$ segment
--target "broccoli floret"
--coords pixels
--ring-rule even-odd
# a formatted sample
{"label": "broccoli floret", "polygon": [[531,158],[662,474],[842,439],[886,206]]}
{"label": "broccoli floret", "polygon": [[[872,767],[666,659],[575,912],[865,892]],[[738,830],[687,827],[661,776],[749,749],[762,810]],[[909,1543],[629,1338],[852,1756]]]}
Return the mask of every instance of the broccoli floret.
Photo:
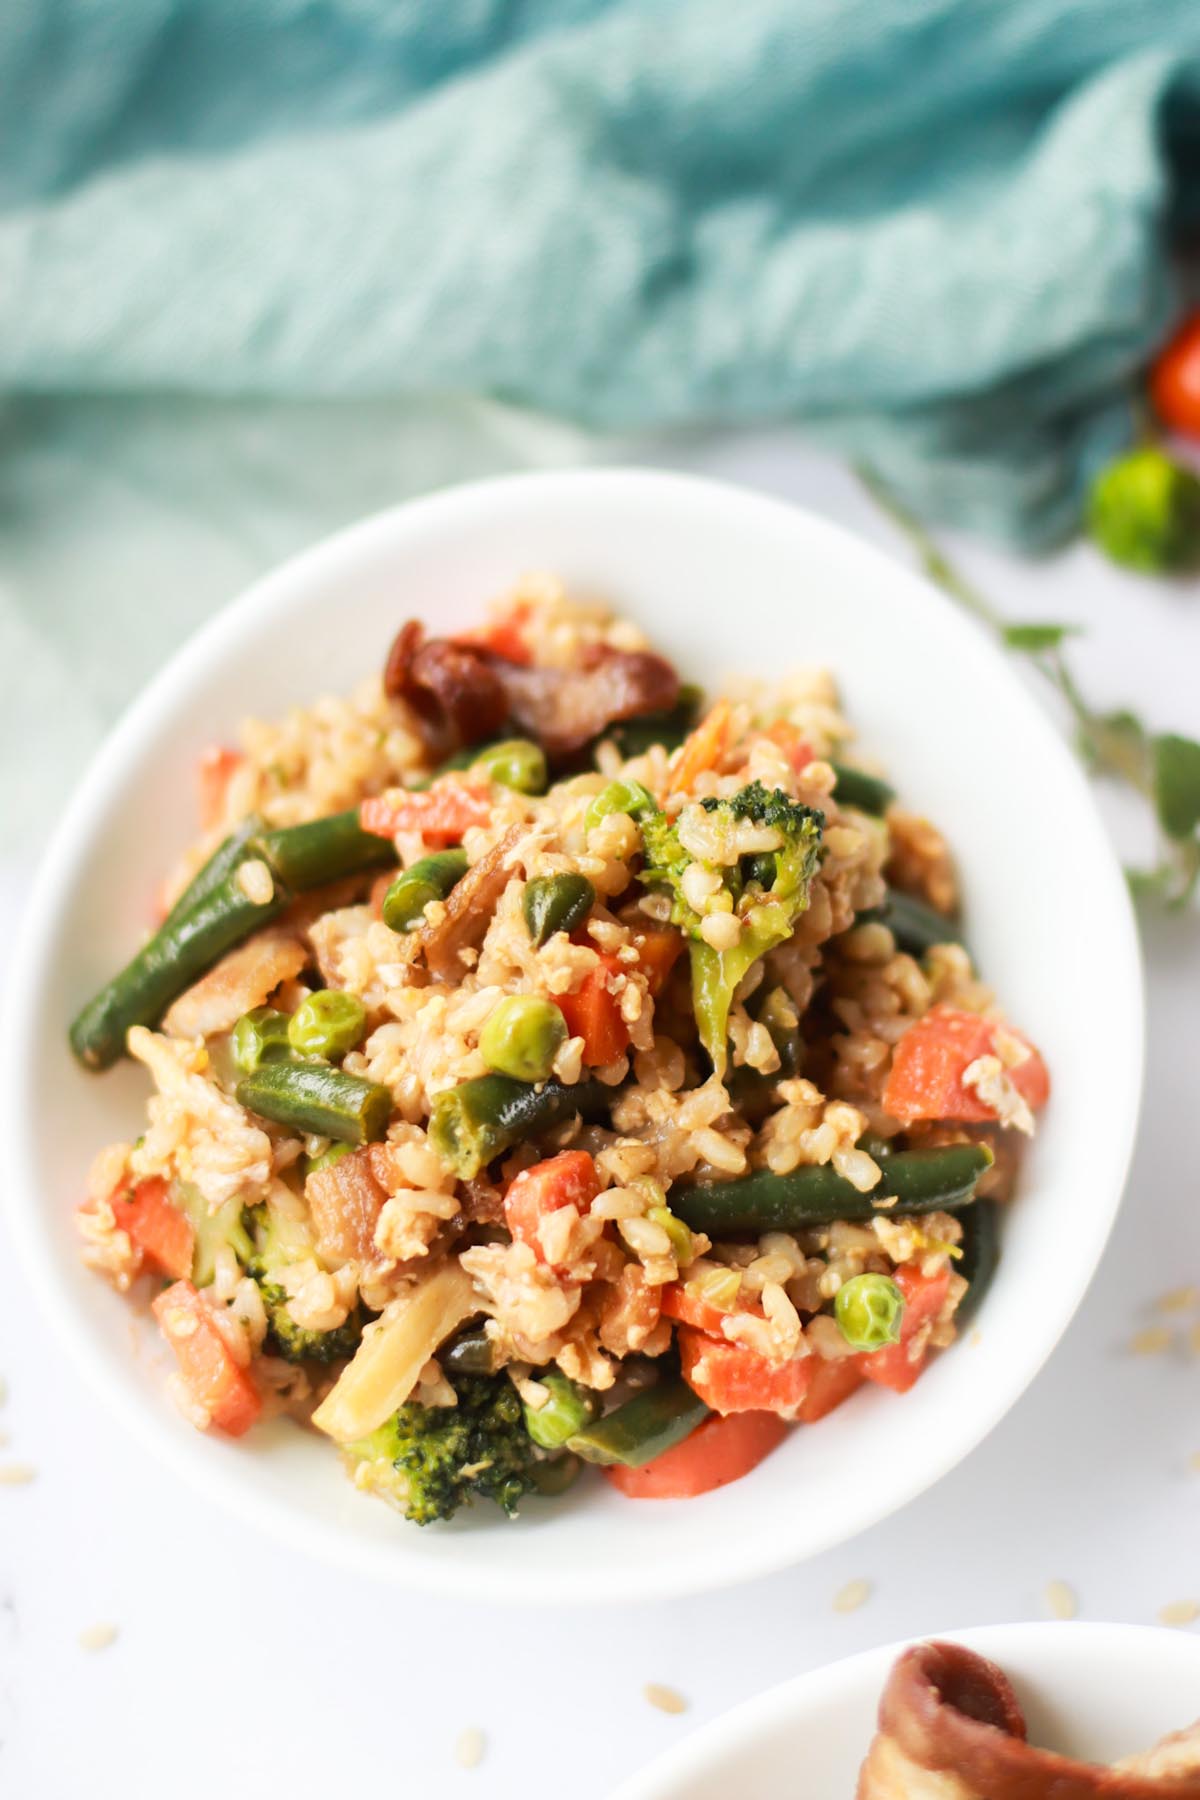
{"label": "broccoli floret", "polygon": [[[641,881],[668,889],[672,899],[672,921],[688,934],[694,1010],[700,1037],[719,1075],[726,1069],[728,1016],[736,989],[755,962],[791,936],[798,918],[808,905],[810,885],[819,860],[824,814],[756,781],[726,800],[709,797],[699,803],[713,823],[717,852],[712,860],[696,859],[680,841],[680,825],[659,812],[640,821],[645,857]],[[719,877],[721,885],[698,912],[684,892],[683,879],[688,867],[695,863]],[[780,834],[779,845],[736,857],[736,829],[746,820]],[[718,949],[702,933],[705,918],[723,914],[739,920],[737,941]],[[729,839],[730,856],[724,860],[719,853],[722,836]]]}
{"label": "broccoli floret", "polygon": [[253,1232],[253,1241],[244,1265],[258,1285],[268,1319],[267,1349],[289,1361],[330,1363],[352,1357],[361,1338],[364,1323],[357,1307],[341,1326],[323,1332],[299,1326],[292,1315],[286,1290],[278,1278],[281,1269],[313,1255],[313,1244],[304,1221],[287,1217],[277,1210],[260,1205],[246,1215]]}
{"label": "broccoli floret", "polygon": [[1195,567],[1200,560],[1200,478],[1156,448],[1145,446],[1118,459],[1100,472],[1091,488],[1088,504],[1088,524],[1093,539],[1114,562],[1150,573],[1177,573]]}
{"label": "broccoli floret", "polygon": [[209,1286],[215,1278],[217,1253],[223,1248],[231,1250],[238,1263],[245,1267],[253,1251],[242,1202],[236,1195],[216,1211],[211,1210],[205,1197],[190,1183],[180,1182],[177,1189],[179,1200],[193,1227],[193,1252],[191,1278],[197,1289]]}
{"label": "broccoli floret", "polygon": [[520,1399],[506,1375],[461,1377],[452,1383],[458,1396],[457,1405],[430,1407],[408,1402],[370,1435],[346,1447],[357,1485],[380,1495],[419,1525],[446,1519],[478,1496],[496,1502],[512,1517],[525,1493],[537,1485],[534,1470],[545,1461],[525,1430]]}

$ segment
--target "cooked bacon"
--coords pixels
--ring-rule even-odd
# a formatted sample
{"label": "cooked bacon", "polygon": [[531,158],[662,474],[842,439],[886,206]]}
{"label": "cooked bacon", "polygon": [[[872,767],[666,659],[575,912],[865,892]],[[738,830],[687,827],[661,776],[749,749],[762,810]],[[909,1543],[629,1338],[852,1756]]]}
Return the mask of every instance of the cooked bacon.
{"label": "cooked bacon", "polygon": [[374,1152],[378,1146],[366,1146],[309,1173],[305,1185],[305,1197],[313,1214],[318,1254],[334,1267],[352,1259],[370,1259],[374,1254],[374,1230],[389,1190],[379,1179]]}
{"label": "cooked bacon", "polygon": [[384,671],[383,683],[387,695],[404,700],[433,734],[431,747],[444,748],[480,742],[497,735],[506,720],[508,705],[504,690],[487,654],[477,648],[444,639],[426,639],[421,623],[409,620],[399,631],[390,649]]}
{"label": "cooked bacon", "polygon": [[182,1038],[203,1037],[232,1029],[242,1014],[263,1004],[279,985],[299,974],[308,959],[308,952],[294,933],[280,927],[267,927],[233,950],[175,1000],[163,1020],[163,1029],[169,1036]]}
{"label": "cooked bacon", "polygon": [[663,658],[648,652],[623,652],[600,644],[589,648],[579,669],[524,667],[494,656],[489,657],[504,692],[510,716],[552,756],[563,756],[582,747],[615,723],[649,713],[669,710],[678,700],[679,675]]}
{"label": "cooked bacon", "polygon": [[1009,1681],[997,1666],[961,1645],[932,1641],[904,1651],[893,1667],[880,1704],[878,1730],[859,1778],[857,1800],[970,1800],[1200,1800],[1200,1738],[1195,1730],[1167,1740],[1156,1750],[1112,1768],[1086,1764],[1028,1745],[1024,1716]]}
{"label": "cooked bacon", "polygon": [[385,663],[384,688],[390,696],[404,699],[428,729],[431,748],[441,750],[482,742],[496,735],[509,718],[553,756],[569,755],[619,721],[672,708],[679,695],[679,678],[669,663],[653,653],[620,651],[603,644],[587,646],[577,669],[533,667],[504,656],[489,644],[425,638],[423,626],[410,620],[398,632]]}
{"label": "cooked bacon", "polygon": [[433,922],[427,921],[399,939],[402,952],[416,974],[421,967],[436,979],[457,980],[464,973],[459,952],[480,943],[502,894],[514,871],[507,858],[523,834],[524,827],[514,826],[466,872],[444,901],[442,915]]}

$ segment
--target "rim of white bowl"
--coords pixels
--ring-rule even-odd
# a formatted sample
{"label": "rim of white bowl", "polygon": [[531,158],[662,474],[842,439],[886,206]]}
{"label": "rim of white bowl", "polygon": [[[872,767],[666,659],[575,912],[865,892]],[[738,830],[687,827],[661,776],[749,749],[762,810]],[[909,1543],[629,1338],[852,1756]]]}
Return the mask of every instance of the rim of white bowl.
{"label": "rim of white bowl", "polygon": [[611,1790],[607,1800],[687,1800],[688,1785],[706,1774],[714,1758],[733,1755],[802,1704],[806,1710],[842,1698],[858,1677],[881,1683],[893,1661],[910,1646],[938,1640],[961,1644],[999,1663],[1023,1654],[1014,1637],[1035,1637],[1041,1644],[1053,1639],[1104,1642],[1129,1655],[1131,1666],[1136,1666],[1138,1649],[1157,1652],[1164,1639],[1171,1640],[1181,1661],[1193,1659],[1200,1679],[1200,1639],[1160,1626],[1103,1621],[1039,1621],[927,1631],[859,1652],[786,1679],[718,1715],[663,1752]]}
{"label": "rim of white bowl", "polygon": [[453,485],[369,515],[285,560],[243,590],[186,640],[116,720],[77,787],[43,855],[14,946],[2,1119],[12,1161],[3,1204],[12,1236],[39,1303],[93,1389],[133,1436],[189,1486],[291,1547],[346,1569],[428,1593],[523,1605],[618,1604],[672,1598],[738,1585],[813,1557],[899,1511],[970,1455],[1026,1391],[1074,1318],[1108,1241],[1132,1160],[1144,1074],[1145,1025],[1142,963],[1132,904],[1082,770],[1045,714],[995,649],[995,674],[1074,797],[1100,866],[1109,870],[1110,956],[1125,976],[1126,1075],[1104,1118],[1112,1179],[1105,1211],[1091,1210],[1092,1239],[1059,1287],[1070,1299],[1051,1329],[1012,1347],[1007,1381],[955,1442],[930,1457],[881,1504],[862,1494],[848,1500],[844,1522],[795,1549],[748,1532],[736,1548],[727,1544],[720,1559],[697,1548],[677,1552],[652,1571],[623,1578],[619,1564],[564,1577],[531,1591],[528,1572],[511,1579],[501,1556],[484,1571],[474,1564],[390,1559],[376,1545],[252,1491],[225,1463],[203,1453],[205,1440],[165,1432],[142,1396],[113,1378],[94,1354],[93,1335],[63,1293],[51,1244],[38,1225],[40,1204],[28,1063],[15,1049],[34,1033],[37,996],[52,943],[50,897],[60,889],[83,825],[144,754],[144,741],[171,712],[175,687],[217,665],[250,618],[260,625],[287,613],[297,579],[318,579],[402,531],[416,535],[464,512],[478,520],[524,495],[548,507],[580,490],[674,493],[779,530],[802,518],[807,532],[828,539],[836,557],[857,559],[866,574],[905,590],[905,604],[936,616],[938,627],[979,653],[980,629],[926,579],[843,526],[798,504],[725,480],[635,466],[516,473]]}

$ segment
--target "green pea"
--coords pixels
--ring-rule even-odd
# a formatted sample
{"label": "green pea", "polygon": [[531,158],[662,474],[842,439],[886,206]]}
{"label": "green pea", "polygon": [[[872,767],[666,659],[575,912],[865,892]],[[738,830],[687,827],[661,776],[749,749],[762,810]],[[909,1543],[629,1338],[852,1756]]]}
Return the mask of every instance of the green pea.
{"label": "green pea", "polygon": [[895,1281],[883,1274],[865,1273],[849,1279],[838,1291],[835,1301],[835,1318],[845,1340],[856,1350],[873,1350],[898,1342],[905,1303],[903,1294]]}
{"label": "green pea", "polygon": [[657,803],[647,789],[638,781],[619,779],[611,782],[592,799],[585,813],[584,820],[585,830],[590,831],[605,817],[619,813],[625,813],[634,818],[658,811]]}
{"label": "green pea", "polygon": [[309,995],[292,1016],[288,1026],[288,1039],[292,1049],[300,1055],[322,1057],[332,1061],[342,1057],[356,1046],[363,1034],[367,1015],[362,1001],[352,993],[326,988]]}
{"label": "green pea", "polygon": [[501,741],[483,750],[476,758],[472,766],[485,772],[491,781],[522,793],[533,795],[545,793],[548,779],[546,757],[540,746],[530,740],[520,738]]}
{"label": "green pea", "polygon": [[522,898],[522,911],[529,934],[535,946],[541,947],[558,931],[570,932],[585,919],[595,900],[595,888],[586,877],[571,872],[533,879],[527,883]]}
{"label": "green pea", "polygon": [[550,1371],[535,1377],[550,1395],[545,1404],[538,1410],[523,1401],[524,1428],[535,1444],[547,1450],[558,1449],[594,1418],[597,1410],[595,1401],[591,1394],[561,1373]]}
{"label": "green pea", "polygon": [[480,1035],[479,1046],[488,1070],[525,1082],[539,1082],[549,1077],[556,1054],[568,1037],[567,1024],[560,1009],[550,1001],[532,995],[513,995],[502,1000],[489,1017]]}
{"label": "green pea", "polygon": [[332,1166],[352,1151],[352,1145],[346,1142],[334,1142],[322,1153],[315,1157],[305,1158],[305,1176]]}
{"label": "green pea", "polygon": [[240,1072],[255,1073],[263,1063],[289,1054],[289,1016],[278,1010],[262,1006],[245,1013],[234,1025],[231,1042],[233,1059]]}
{"label": "green pea", "polygon": [[445,899],[467,871],[467,853],[461,849],[451,849],[421,858],[397,876],[386,892],[381,909],[384,923],[397,933],[410,931],[421,922],[426,907],[433,901]]}

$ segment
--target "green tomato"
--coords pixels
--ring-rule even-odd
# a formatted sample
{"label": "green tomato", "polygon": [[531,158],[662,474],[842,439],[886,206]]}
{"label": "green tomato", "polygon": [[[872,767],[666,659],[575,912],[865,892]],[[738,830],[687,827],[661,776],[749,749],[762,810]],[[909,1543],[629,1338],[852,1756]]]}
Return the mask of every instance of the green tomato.
{"label": "green tomato", "polygon": [[540,746],[527,739],[509,739],[489,746],[476,757],[472,766],[481,770],[495,783],[529,795],[545,793],[548,779],[546,757]]}
{"label": "green tomato", "polygon": [[865,1273],[849,1279],[839,1290],[835,1299],[835,1318],[846,1342],[857,1350],[874,1350],[898,1342],[905,1304],[903,1294],[895,1281],[881,1274]]}
{"label": "green tomato", "polygon": [[550,1001],[531,995],[513,995],[502,1000],[489,1017],[480,1035],[479,1046],[488,1070],[522,1081],[536,1082],[549,1078],[557,1052],[567,1040],[568,1030],[561,1010]]}
{"label": "green tomato", "polygon": [[288,1027],[288,1041],[295,1052],[304,1056],[319,1056],[331,1061],[341,1058],[357,1045],[365,1030],[366,1014],[362,1001],[352,993],[326,988],[309,995],[292,1015]]}
{"label": "green tomato", "polygon": [[641,783],[631,780],[618,779],[611,782],[592,799],[584,815],[585,830],[590,831],[605,817],[622,812],[636,818],[659,810],[653,797]]}
{"label": "green tomato", "polygon": [[1195,567],[1200,560],[1200,478],[1156,447],[1150,446],[1131,451],[1100,471],[1093,484],[1088,499],[1088,525],[1093,539],[1114,562],[1149,573],[1175,573]]}
{"label": "green tomato", "polygon": [[558,1449],[595,1417],[596,1403],[588,1391],[582,1388],[561,1373],[552,1371],[539,1374],[536,1379],[548,1392],[549,1398],[543,1407],[535,1409],[526,1402],[522,1402],[525,1428],[532,1441],[542,1448],[550,1450]]}

